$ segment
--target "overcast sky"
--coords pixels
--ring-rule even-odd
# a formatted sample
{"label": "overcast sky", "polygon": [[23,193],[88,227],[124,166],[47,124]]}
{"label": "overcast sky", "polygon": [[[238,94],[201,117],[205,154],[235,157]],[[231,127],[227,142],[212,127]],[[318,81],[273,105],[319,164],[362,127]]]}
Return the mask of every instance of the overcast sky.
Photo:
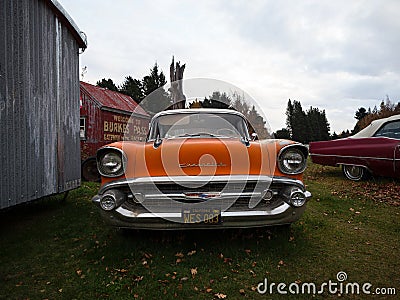
{"label": "overcast sky", "polygon": [[360,106],[373,107],[388,95],[393,103],[400,101],[400,0],[362,1],[353,0],[303,1],[245,1],[186,1],[172,0],[168,1],[96,0],[58,0],[79,27],[88,36],[88,48],[80,57],[81,67],[88,67],[83,80],[95,84],[98,79],[111,78],[119,86],[127,75],[140,79],[147,74],[156,61],[168,79],[172,56],[186,65],[184,79],[199,78],[210,78],[228,82],[242,89],[256,100],[264,112],[273,131],[285,127],[285,112],[288,99],[299,100],[305,110],[312,106],[325,110],[331,127],[331,133],[353,128],[355,124],[354,113]]}

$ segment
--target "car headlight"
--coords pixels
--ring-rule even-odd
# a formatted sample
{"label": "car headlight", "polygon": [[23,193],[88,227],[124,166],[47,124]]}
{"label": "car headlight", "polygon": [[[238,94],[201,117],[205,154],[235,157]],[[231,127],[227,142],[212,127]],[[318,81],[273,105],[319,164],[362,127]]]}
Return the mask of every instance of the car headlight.
{"label": "car headlight", "polygon": [[301,173],[305,170],[306,166],[306,160],[307,150],[303,151],[300,147],[290,147],[290,146],[282,149],[279,154],[278,159],[278,165],[281,172],[287,174],[297,174]]}
{"label": "car headlight", "polygon": [[102,176],[109,177],[118,177],[124,174],[124,156],[121,150],[116,148],[107,148],[107,147],[99,150],[97,158],[98,164],[98,168],[99,172]]}

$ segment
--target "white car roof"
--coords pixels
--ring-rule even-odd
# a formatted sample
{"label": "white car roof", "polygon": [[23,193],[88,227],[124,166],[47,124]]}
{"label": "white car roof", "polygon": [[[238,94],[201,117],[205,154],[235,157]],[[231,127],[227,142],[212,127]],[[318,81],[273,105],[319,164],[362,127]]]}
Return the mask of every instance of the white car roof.
{"label": "white car roof", "polygon": [[183,114],[188,113],[192,114],[197,113],[208,113],[213,114],[211,113],[228,114],[232,114],[239,115],[243,117],[245,117],[241,113],[235,110],[231,109],[223,109],[203,108],[199,108],[197,109],[179,109],[162,111],[156,114],[153,118],[154,119],[162,115],[175,114]]}
{"label": "white car roof", "polygon": [[380,127],[384,124],[391,121],[400,120],[400,114],[396,115],[394,115],[390,117],[386,118],[384,118],[372,121],[370,125],[369,125],[365,128],[356,134],[350,137],[353,138],[362,138],[369,137],[373,136]]}

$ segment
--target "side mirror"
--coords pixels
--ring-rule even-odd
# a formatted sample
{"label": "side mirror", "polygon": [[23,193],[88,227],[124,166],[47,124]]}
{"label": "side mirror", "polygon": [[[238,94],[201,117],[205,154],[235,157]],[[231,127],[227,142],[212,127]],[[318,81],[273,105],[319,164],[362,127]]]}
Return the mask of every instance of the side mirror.
{"label": "side mirror", "polygon": [[156,149],[162,144],[162,139],[161,139],[159,134],[158,133],[156,140],[155,138],[153,146],[155,150]]}
{"label": "side mirror", "polygon": [[242,136],[241,141],[246,147],[249,147],[250,145],[250,143],[247,137],[243,137]]}

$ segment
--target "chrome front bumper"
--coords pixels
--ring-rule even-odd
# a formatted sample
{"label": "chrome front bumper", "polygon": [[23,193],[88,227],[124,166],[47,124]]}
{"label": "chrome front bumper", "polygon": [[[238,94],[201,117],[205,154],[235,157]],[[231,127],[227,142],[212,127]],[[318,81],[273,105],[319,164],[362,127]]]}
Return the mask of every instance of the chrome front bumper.
{"label": "chrome front bumper", "polygon": [[[92,201],[99,207],[103,215],[112,225],[123,228],[152,229],[193,229],[241,228],[267,226],[289,224],[299,219],[306,206],[296,207],[290,204],[284,197],[281,190],[290,187],[295,187],[303,191],[307,201],[311,198],[311,193],[307,191],[301,181],[281,177],[255,176],[215,176],[211,182],[209,177],[196,176],[196,177],[185,176],[170,178],[160,177],[129,179],[112,182],[104,186],[99,190],[99,194],[93,197]],[[229,208],[221,211],[222,223],[214,225],[201,223],[189,224],[182,223],[182,214],[180,210],[172,208],[171,204],[167,205],[167,209],[157,211],[142,209],[137,206],[128,205],[127,202],[109,211],[101,209],[100,200],[106,191],[126,189],[128,186],[132,193],[126,197],[133,197],[133,193],[147,185],[177,183],[184,185],[208,182],[216,183],[229,181],[229,184],[244,186],[244,182],[256,183],[253,191],[235,191],[221,192],[218,197],[219,201],[234,199],[240,199],[241,203],[245,198],[249,202],[254,201],[258,204],[253,207],[235,207],[236,203]],[[187,200],[187,193],[182,192],[165,194],[145,191],[143,200],[153,203],[165,203],[170,200],[172,204]],[[271,187],[276,201],[269,204],[263,202],[261,198],[265,184]]]}

